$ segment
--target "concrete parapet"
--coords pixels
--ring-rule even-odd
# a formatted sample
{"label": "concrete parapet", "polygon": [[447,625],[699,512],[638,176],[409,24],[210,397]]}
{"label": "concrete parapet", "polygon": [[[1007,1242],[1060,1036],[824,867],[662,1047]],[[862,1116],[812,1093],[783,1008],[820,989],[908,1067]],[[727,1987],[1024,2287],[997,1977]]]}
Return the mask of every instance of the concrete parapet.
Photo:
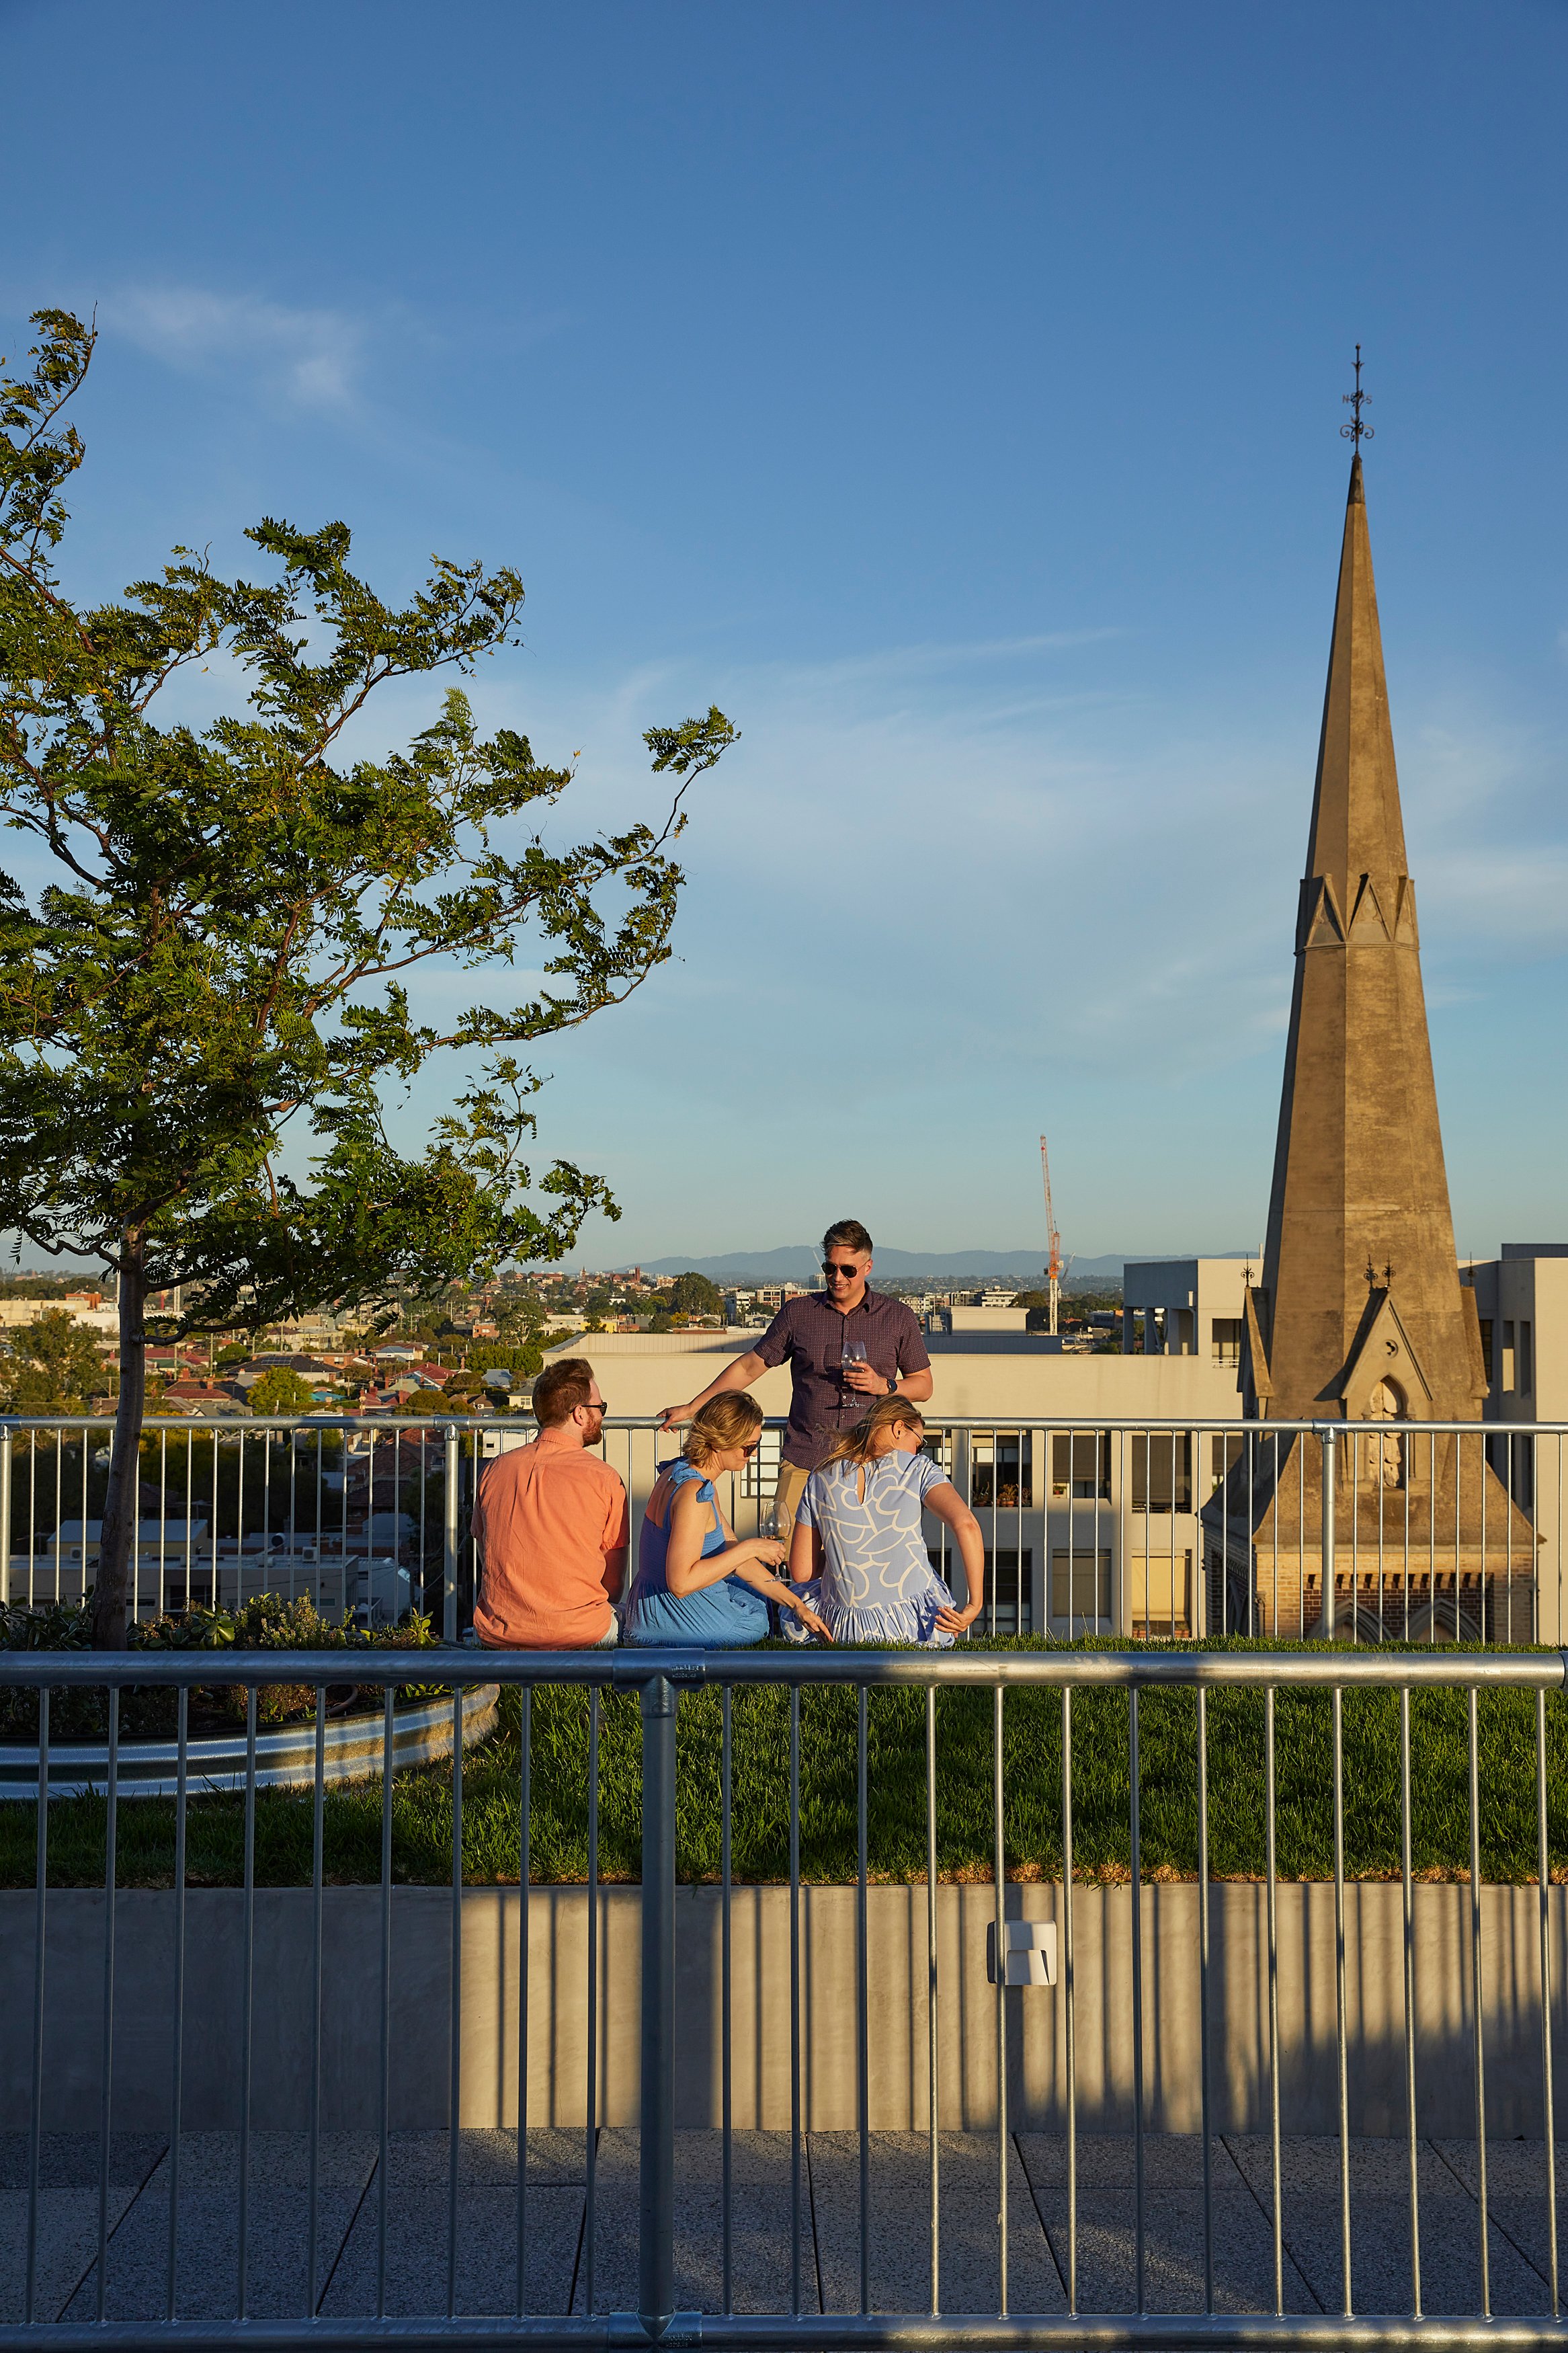
{"label": "concrete parapet", "polygon": [[[404,2131],[447,2124],[452,1898],[444,1889],[398,1888],[392,1901],[391,2125]],[[916,1887],[873,1886],[868,1893],[870,2125],[880,2132],[927,2125],[926,1890]],[[1468,1887],[1425,1883],[1415,1890],[1417,2129],[1438,2137],[1475,2134]],[[327,1889],[322,1910],[322,2127],[342,2132],[375,2127],[380,2074],[380,1891],[368,1887]],[[1405,2058],[1399,1885],[1362,1882],[1345,1893],[1350,2129],[1360,2137],[1403,2131]],[[737,1889],[732,1912],[732,2099],[736,2128],[786,2130],[790,2120],[790,1961],[787,1888]],[[1227,1882],[1211,1891],[1212,2122],[1215,2131],[1265,2130],[1269,2090],[1265,1889]],[[587,1892],[579,1886],[533,1889],[529,1899],[529,2124],[580,2127],[585,2112]],[[1142,1891],[1145,2123],[1152,2132],[1193,2133],[1201,2126],[1197,1887],[1163,1883]],[[1337,2129],[1333,1890],[1320,1883],[1282,1885],[1279,1896],[1282,2123],[1291,2135]],[[1127,2133],[1132,2119],[1131,1892],[1081,1885],[1074,1895],[1078,2116],[1084,2132]],[[188,2130],[234,2130],[240,2112],[243,1899],[238,1891],[191,1890],[187,1898],[184,2122]],[[308,1889],[257,1892],[253,2117],[258,2129],[299,2130],[308,2119],[312,2000],[311,1893]],[[58,1891],[47,1898],[44,2129],[89,2131],[99,2123],[104,1898],[97,1891]],[[462,1902],[461,2124],[475,2128],[515,2124],[519,2021],[519,1893],[472,1888]],[[114,2105],[118,2128],[168,2129],[174,1904],[170,1893],[127,1891],[117,1899]],[[1537,1891],[1489,1886],[1482,1899],[1489,2132],[1542,2132]],[[985,1930],[995,1910],[988,1885],[938,1889],[939,2117],[944,2129],[985,2130],[996,2118],[995,1992],[985,1974]],[[803,2121],[815,2132],[856,2126],[856,1898],[853,1887],[802,1890]],[[721,1907],[718,1890],[682,1887],[678,1899],[677,2121],[701,2128],[721,2121]],[[599,2122],[611,2126],[637,2121],[639,1895],[635,1886],[600,1892]],[[1009,2120],[1021,2130],[1058,2131],[1066,2122],[1065,1988],[1008,1991]],[[30,2097],[34,1959],[32,1894],[0,1894],[0,2130],[26,2128]],[[1568,1892],[1550,1890],[1555,2062],[1565,2081]],[[1059,1886],[1009,1886],[1009,1916],[1061,1919]]]}

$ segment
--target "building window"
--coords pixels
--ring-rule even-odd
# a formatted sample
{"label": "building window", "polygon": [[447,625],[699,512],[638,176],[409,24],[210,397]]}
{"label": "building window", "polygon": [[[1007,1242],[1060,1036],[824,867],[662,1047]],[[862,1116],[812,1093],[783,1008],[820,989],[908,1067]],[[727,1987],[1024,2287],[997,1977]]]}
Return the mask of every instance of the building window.
{"label": "building window", "polygon": [[[985,1549],[984,1556],[986,1585],[985,1603],[971,1631],[974,1634],[1027,1634],[1033,1630],[1032,1588],[1033,1548],[1026,1546],[1021,1553],[1016,1548]],[[962,1564],[955,1551],[945,1562],[940,1550],[927,1549],[932,1567],[952,1586],[952,1571]]]}
{"label": "building window", "polygon": [[1132,1433],[1126,1440],[1131,1470],[1131,1507],[1134,1512],[1163,1514],[1192,1510],[1192,1440],[1189,1433]]}
{"label": "building window", "polygon": [[780,1472],[782,1431],[765,1427],[759,1434],[760,1441],[757,1451],[747,1459],[743,1475],[742,1493],[749,1498],[772,1497],[775,1491]]}
{"label": "building window", "polygon": [[1501,1388],[1506,1393],[1512,1393],[1516,1388],[1515,1369],[1515,1328],[1512,1320],[1505,1320],[1502,1328],[1502,1351]]}
{"label": "building window", "polygon": [[1075,1431],[1053,1434],[1051,1492],[1053,1498],[1064,1500],[1110,1500],[1110,1439],[1109,1433]]}
{"label": "building window", "polygon": [[1530,1511],[1533,1502],[1533,1439],[1529,1436],[1518,1436],[1510,1440],[1509,1482],[1513,1498],[1521,1510]]}
{"label": "building window", "polygon": [[1214,1434],[1210,1440],[1210,1476],[1211,1491],[1219,1487],[1229,1471],[1241,1458],[1244,1441],[1241,1436]]}
{"label": "building window", "polygon": [[1211,1345],[1212,1360],[1218,1364],[1236,1366],[1239,1364],[1242,1330],[1242,1319],[1227,1318],[1213,1318],[1211,1322]]}
{"label": "building window", "polygon": [[971,1504],[973,1508],[1025,1509],[1033,1507],[1032,1435],[1028,1433],[999,1432],[973,1435],[971,1445]]}
{"label": "building window", "polygon": [[1517,1362],[1517,1388],[1521,1395],[1531,1395],[1533,1390],[1532,1344],[1532,1329],[1531,1321],[1521,1321],[1518,1326]]}
{"label": "building window", "polygon": [[1071,1633],[1108,1630],[1111,1623],[1111,1552],[1108,1549],[1074,1548],[1069,1552],[1065,1548],[1052,1548],[1049,1614],[1053,1622],[1068,1627]]}
{"label": "building window", "polygon": [[1173,1641],[1191,1636],[1192,1553],[1189,1548],[1176,1554],[1152,1552],[1146,1556],[1135,1553],[1124,1560],[1124,1589],[1130,1608],[1131,1634],[1135,1638]]}
{"label": "building window", "polygon": [[[1365,1451],[1364,1475],[1372,1485],[1397,1489],[1405,1487],[1407,1470],[1405,1440],[1395,1431],[1386,1429],[1363,1441]],[[1374,1422],[1392,1423],[1405,1419],[1407,1402],[1398,1384],[1386,1378],[1374,1385],[1369,1402],[1368,1418]]]}
{"label": "building window", "polygon": [[1485,1379],[1489,1389],[1493,1382],[1493,1322],[1491,1318],[1479,1318]]}
{"label": "building window", "polygon": [[952,1432],[944,1430],[928,1430],[920,1451],[934,1462],[946,1477],[952,1479],[953,1465],[953,1444]]}

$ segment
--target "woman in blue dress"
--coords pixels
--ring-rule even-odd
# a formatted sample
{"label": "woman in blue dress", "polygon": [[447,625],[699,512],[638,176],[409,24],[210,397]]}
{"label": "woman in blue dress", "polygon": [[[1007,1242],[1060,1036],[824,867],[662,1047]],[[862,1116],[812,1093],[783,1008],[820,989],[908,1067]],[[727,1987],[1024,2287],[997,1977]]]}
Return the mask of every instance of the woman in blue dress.
{"label": "woman in blue dress", "polygon": [[630,1645],[721,1648],[748,1645],[768,1635],[770,1600],[797,1620],[805,1630],[831,1639],[809,1599],[773,1572],[785,1564],[784,1544],[764,1536],[738,1541],[717,1501],[715,1476],[742,1470],[759,1443],[764,1413],[749,1394],[730,1391],[711,1399],[693,1418],[680,1458],[661,1466],[640,1527],[638,1568],[623,1613],[621,1640]]}
{"label": "woman in blue dress", "polygon": [[[907,1398],[895,1394],[880,1400],[857,1426],[836,1441],[824,1463],[807,1481],[792,1540],[790,1568],[795,1586],[814,1603],[835,1642],[854,1645],[899,1643],[945,1649],[974,1621],[984,1605],[984,1552],[979,1524],[945,1473],[922,1451],[924,1420]],[[922,1526],[924,1511],[950,1528],[963,1563],[969,1598],[961,1609],[930,1562]],[[791,1639],[804,1638],[789,1626]]]}

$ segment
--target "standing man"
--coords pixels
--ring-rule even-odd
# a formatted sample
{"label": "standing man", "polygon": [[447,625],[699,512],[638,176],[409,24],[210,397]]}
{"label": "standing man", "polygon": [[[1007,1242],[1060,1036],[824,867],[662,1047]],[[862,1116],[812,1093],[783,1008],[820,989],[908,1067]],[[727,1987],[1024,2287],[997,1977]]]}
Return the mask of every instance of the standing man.
{"label": "standing man", "polygon": [[[689,1402],[662,1409],[661,1427],[685,1423],[709,1399],[725,1391],[743,1389],[760,1375],[789,1359],[793,1398],[774,1503],[778,1533],[787,1542],[806,1481],[837,1432],[853,1427],[878,1398],[900,1391],[916,1404],[928,1400],[933,1388],[929,1359],[916,1317],[904,1302],[867,1289],[872,1267],[872,1239],[860,1222],[848,1219],[831,1225],[823,1240],[824,1292],[793,1299],[783,1306],[757,1347],[740,1356]],[[846,1362],[846,1348],[860,1344],[864,1357]]]}
{"label": "standing man", "polygon": [[482,1565],[473,1621],[479,1640],[487,1646],[555,1650],[611,1645],[618,1639],[614,1608],[624,1583],[629,1537],[627,1495],[619,1475],[595,1452],[606,1406],[588,1359],[570,1356],[548,1366],[535,1381],[532,1404],[540,1432],[535,1442],[503,1454],[485,1469],[476,1499],[471,1529]]}

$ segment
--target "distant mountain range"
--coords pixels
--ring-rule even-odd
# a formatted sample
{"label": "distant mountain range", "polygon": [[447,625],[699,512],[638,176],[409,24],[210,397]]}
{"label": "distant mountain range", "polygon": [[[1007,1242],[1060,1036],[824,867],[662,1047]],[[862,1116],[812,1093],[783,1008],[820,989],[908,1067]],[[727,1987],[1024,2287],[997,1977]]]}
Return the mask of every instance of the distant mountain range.
{"label": "distant mountain range", "polygon": [[[978,1250],[925,1253],[879,1247],[874,1261],[876,1274],[889,1280],[936,1277],[990,1279],[1026,1277],[1043,1281],[1044,1253],[1040,1249],[1007,1251]],[[673,1256],[638,1262],[645,1272],[676,1275],[691,1270],[721,1283],[806,1282],[819,1273],[820,1250],[805,1244],[756,1251],[735,1251],[714,1257]],[[1122,1254],[1074,1259],[1069,1278],[1074,1284],[1096,1279],[1121,1279],[1126,1261]],[[1239,1258],[1248,1254],[1238,1251],[1218,1254]]]}

